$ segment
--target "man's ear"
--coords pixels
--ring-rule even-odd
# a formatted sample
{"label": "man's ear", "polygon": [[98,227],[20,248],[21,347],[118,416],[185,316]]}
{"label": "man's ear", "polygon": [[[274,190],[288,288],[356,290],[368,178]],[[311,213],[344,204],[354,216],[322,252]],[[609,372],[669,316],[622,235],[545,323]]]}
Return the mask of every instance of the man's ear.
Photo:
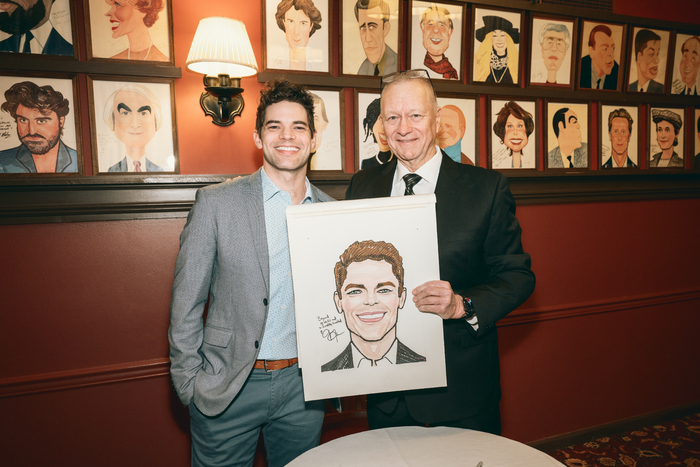
{"label": "man's ear", "polygon": [[383,20],[383,34],[385,38],[388,34],[391,28],[390,20],[385,22]]}
{"label": "man's ear", "polygon": [[341,314],[343,313],[342,306],[338,292],[336,292],[338,291],[334,292],[334,300],[336,307],[338,313]]}
{"label": "man's ear", "polygon": [[399,304],[398,309],[402,309],[404,305],[406,300],[407,294],[406,288],[404,287],[399,295]]}
{"label": "man's ear", "polygon": [[565,129],[564,123],[562,122],[558,122],[559,134],[561,134],[562,130]]}
{"label": "man's ear", "polygon": [[64,125],[65,121],[65,117],[60,117],[59,120],[59,128],[61,128],[62,129]]}
{"label": "man's ear", "polygon": [[258,149],[262,149],[262,141],[257,131],[254,131],[254,132],[253,136],[255,145]]}

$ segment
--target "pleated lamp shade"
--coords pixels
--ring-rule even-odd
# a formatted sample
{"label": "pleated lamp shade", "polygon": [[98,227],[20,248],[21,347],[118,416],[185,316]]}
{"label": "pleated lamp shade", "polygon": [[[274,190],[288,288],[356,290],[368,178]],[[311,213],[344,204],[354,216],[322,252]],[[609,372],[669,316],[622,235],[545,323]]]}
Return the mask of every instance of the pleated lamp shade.
{"label": "pleated lamp shade", "polygon": [[190,70],[210,76],[216,76],[220,74],[227,74],[231,77],[246,77],[258,73],[258,68],[253,51],[245,26],[241,21],[222,17],[207,17],[200,21],[187,58],[186,65]]}

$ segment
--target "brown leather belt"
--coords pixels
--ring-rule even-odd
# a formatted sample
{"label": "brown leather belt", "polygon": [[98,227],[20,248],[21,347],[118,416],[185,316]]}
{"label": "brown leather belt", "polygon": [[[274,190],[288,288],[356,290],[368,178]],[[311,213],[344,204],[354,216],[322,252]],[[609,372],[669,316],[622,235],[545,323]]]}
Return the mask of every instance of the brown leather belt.
{"label": "brown leather belt", "polygon": [[271,371],[283,369],[292,366],[298,362],[298,358],[292,358],[294,359],[271,360],[256,360],[254,366],[255,369],[264,369],[267,371]]}

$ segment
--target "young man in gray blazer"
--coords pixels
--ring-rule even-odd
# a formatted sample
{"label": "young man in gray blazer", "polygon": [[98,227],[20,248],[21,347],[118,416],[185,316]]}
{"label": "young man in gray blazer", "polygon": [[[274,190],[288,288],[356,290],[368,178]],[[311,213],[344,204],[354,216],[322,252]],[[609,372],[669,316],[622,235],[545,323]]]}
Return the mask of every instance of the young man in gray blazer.
{"label": "young man in gray blazer", "polygon": [[[284,80],[274,80],[261,94],[254,135],[255,146],[263,151],[263,167],[253,174],[199,190],[181,236],[172,294],[169,336],[172,382],[183,405],[189,406],[192,438],[192,465],[252,465],[259,433],[262,428],[269,466],[283,466],[302,453],[318,444],[324,413],[324,400],[305,403],[297,355],[291,269],[285,214],[287,205],[333,200],[312,185],[306,177],[306,168],[315,139],[312,96],[302,87]],[[206,322],[202,316],[208,302]]]}

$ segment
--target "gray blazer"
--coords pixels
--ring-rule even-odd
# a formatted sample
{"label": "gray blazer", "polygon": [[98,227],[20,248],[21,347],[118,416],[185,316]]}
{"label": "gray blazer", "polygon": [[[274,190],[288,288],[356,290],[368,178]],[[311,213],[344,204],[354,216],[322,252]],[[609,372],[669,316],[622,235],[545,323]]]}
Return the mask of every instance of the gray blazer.
{"label": "gray blazer", "polygon": [[[386,58],[384,70],[383,74],[387,75],[398,71],[398,56],[396,52],[391,49],[388,45],[386,45],[385,52]],[[361,65],[358,71],[357,75],[367,75],[371,76],[374,74],[375,64],[372,63],[366,58]]]}
{"label": "gray blazer", "polygon": [[[574,150],[573,157],[573,162],[574,168],[584,168],[588,167],[588,160],[587,143],[581,143],[581,147]],[[561,151],[559,145],[548,153],[548,168],[566,168],[563,163],[561,156]]]}
{"label": "gray blazer", "polygon": [[[187,406],[193,401],[201,412],[210,417],[222,413],[238,393],[251,372],[263,335],[269,300],[269,263],[263,201],[261,173],[259,169],[255,174],[198,190],[195,201],[180,238],[180,249],[176,263],[170,310],[169,336],[172,383],[182,403]],[[312,186],[314,203],[334,200]],[[206,325],[203,321],[204,306],[209,303]]]}

